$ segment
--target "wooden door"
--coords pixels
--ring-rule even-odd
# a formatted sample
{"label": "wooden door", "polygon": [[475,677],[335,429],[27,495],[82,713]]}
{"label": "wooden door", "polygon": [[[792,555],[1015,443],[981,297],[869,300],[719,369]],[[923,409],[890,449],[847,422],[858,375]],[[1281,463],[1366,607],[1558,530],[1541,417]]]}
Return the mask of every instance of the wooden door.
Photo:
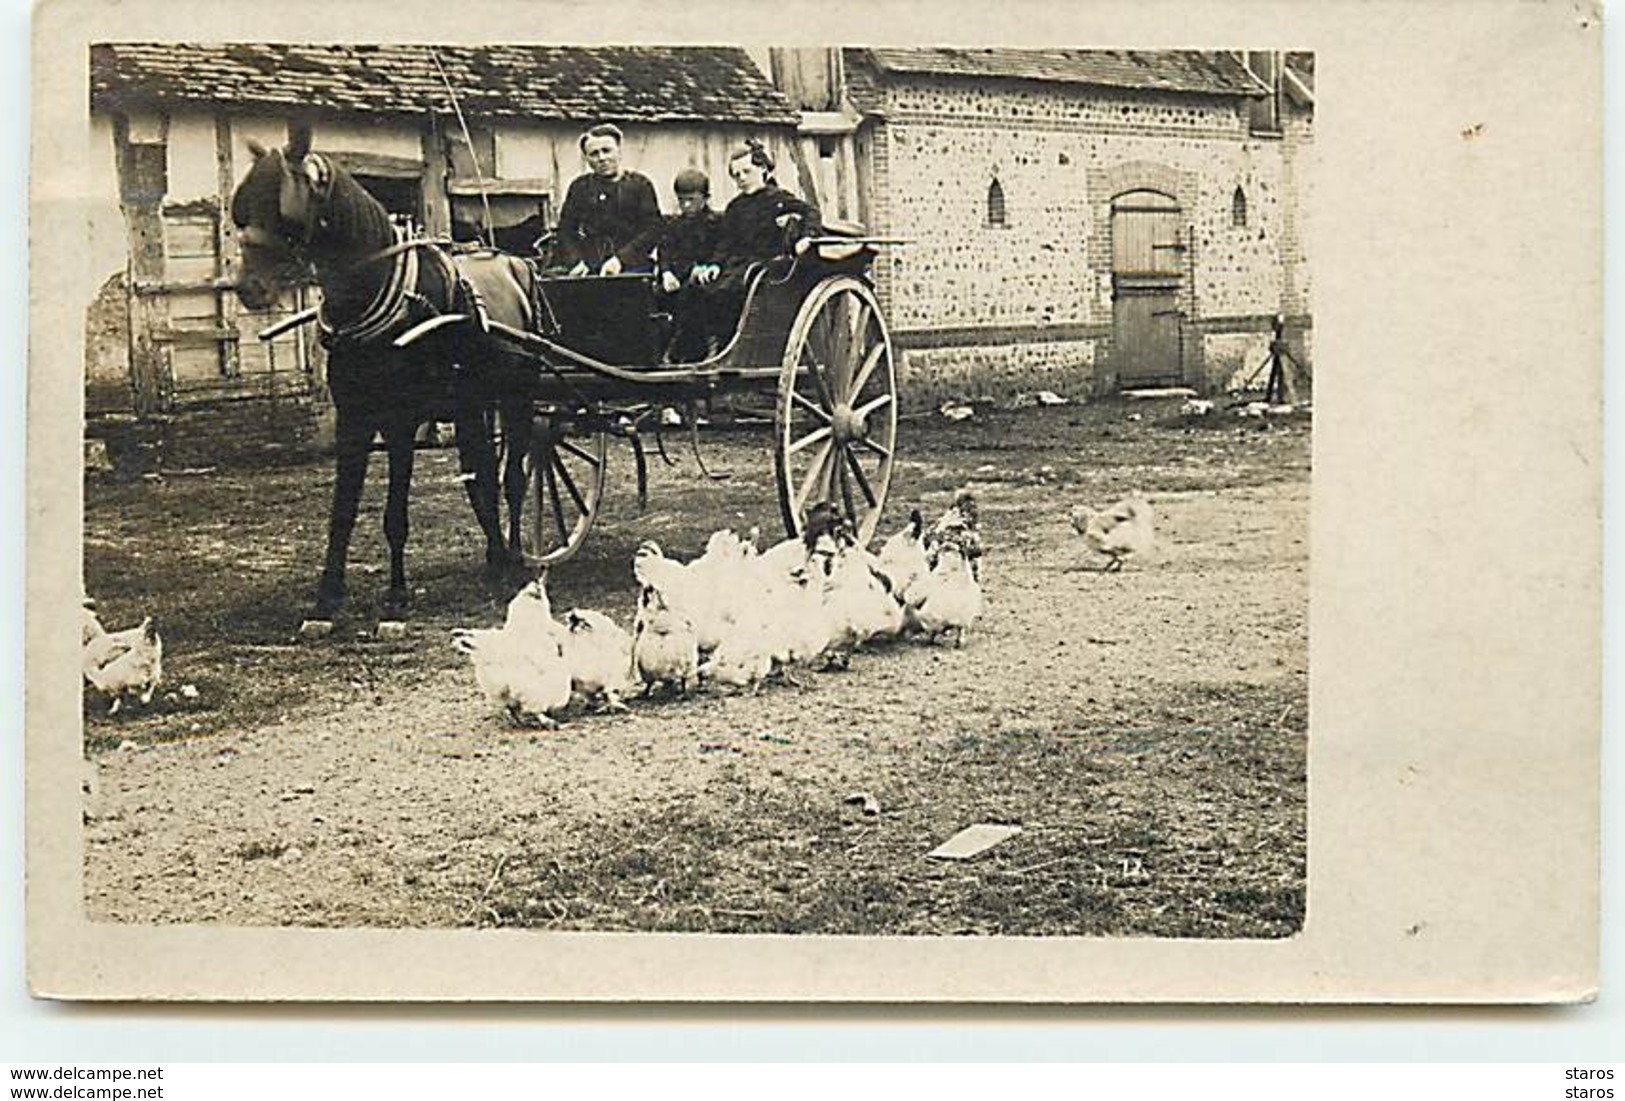
{"label": "wooden door", "polygon": [[1157,192],[1131,192],[1114,200],[1112,221],[1114,361],[1119,387],[1180,384],[1183,380],[1181,345],[1182,312],[1179,305],[1184,275],[1184,248],[1180,233],[1180,209],[1176,201]]}

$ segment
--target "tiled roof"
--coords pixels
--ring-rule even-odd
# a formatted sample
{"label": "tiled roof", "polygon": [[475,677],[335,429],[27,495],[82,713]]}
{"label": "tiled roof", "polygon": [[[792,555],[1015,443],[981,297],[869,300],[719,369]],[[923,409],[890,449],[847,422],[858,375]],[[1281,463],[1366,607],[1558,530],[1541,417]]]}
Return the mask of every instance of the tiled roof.
{"label": "tiled roof", "polygon": [[872,48],[863,52],[884,72],[1004,78],[1146,90],[1161,90],[1214,95],[1263,95],[1265,89],[1234,56],[1224,52],[1166,51],[1047,50],[929,48]]}
{"label": "tiled roof", "polygon": [[91,46],[91,108],[122,110],[192,104],[227,104],[265,110],[316,110],[369,113],[416,113],[451,109],[436,59],[437,55],[466,115],[487,119],[520,118],[633,121],[722,121],[752,124],[795,123],[800,116],[742,49],[727,47],[625,47],[483,46],[200,44],[116,43]]}
{"label": "tiled roof", "polygon": [[1303,51],[1293,51],[1285,53],[1285,64],[1293,73],[1299,77],[1306,87],[1312,91],[1314,84],[1315,56],[1313,52]]}

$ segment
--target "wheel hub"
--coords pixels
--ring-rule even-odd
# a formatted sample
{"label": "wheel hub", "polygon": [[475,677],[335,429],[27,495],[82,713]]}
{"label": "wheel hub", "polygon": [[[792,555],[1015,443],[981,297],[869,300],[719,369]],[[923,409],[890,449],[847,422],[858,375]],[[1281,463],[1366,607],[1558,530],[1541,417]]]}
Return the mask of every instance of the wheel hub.
{"label": "wheel hub", "polygon": [[832,418],[832,431],[836,441],[843,444],[851,441],[865,438],[867,434],[867,426],[865,418],[856,412],[849,403],[841,403],[835,408]]}

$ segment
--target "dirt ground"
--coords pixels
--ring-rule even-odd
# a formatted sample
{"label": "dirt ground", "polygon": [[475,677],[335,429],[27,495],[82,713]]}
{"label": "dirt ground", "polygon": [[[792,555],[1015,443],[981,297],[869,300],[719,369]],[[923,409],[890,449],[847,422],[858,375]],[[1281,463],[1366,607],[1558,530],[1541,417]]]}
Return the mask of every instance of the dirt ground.
{"label": "dirt ground", "polygon": [[[932,517],[966,484],[981,501],[987,612],[961,649],[905,643],[857,656],[848,672],[802,675],[803,688],[768,687],[760,695],[635,703],[627,716],[572,713],[558,732],[516,731],[491,714],[448,638],[451,627],[495,624],[508,594],[481,581],[480,544],[448,450],[419,454],[409,565],[418,594],[405,638],[372,638],[386,559],[378,518],[383,460],[377,456],[352,558],[350,615],[330,640],[296,643],[321,554],[331,473],[325,462],[87,486],[86,582],[112,628],[155,613],[166,638],[166,694],[145,711],[86,715],[86,749],[97,774],[86,805],[86,906],[94,920],[328,926],[500,926],[661,931],[1281,937],[1301,928],[1305,890],[1309,452],[1308,417],[1242,421],[1230,414],[1187,423],[1168,402],[1108,403],[906,420],[885,534],[917,503]],[[629,455],[616,451],[606,512],[582,553],[549,577],[554,607],[594,606],[630,622],[632,550],[646,536],[689,556],[717,526],[778,525],[766,431],[707,438],[707,464],[730,478],[711,483],[685,454],[674,469],[654,460],[650,510],[638,516]],[[1074,503],[1106,504],[1131,488],[1149,493],[1159,513],[1160,554],[1116,574],[1100,573],[1067,522]],[[1019,823],[1020,835],[968,862],[928,860],[928,850],[976,822]],[[877,816],[847,798],[862,791],[880,804]]]}

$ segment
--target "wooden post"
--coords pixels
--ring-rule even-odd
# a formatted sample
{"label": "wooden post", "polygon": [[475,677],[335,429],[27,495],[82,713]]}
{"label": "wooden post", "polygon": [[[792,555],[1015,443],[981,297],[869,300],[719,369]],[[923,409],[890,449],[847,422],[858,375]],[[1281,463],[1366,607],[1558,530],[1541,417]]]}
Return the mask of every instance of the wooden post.
{"label": "wooden post", "polygon": [[[215,115],[215,134],[218,202],[216,216],[216,285],[223,284],[228,272],[235,269],[237,254],[235,229],[230,217],[230,202],[235,186],[231,124],[228,116],[223,113]],[[222,286],[217,295],[217,309],[222,332],[240,334],[237,321],[238,302],[233,289]],[[226,339],[222,347],[222,371],[227,378],[234,378],[241,375],[240,339]]]}
{"label": "wooden post", "polygon": [[451,210],[447,187],[448,170],[440,120],[432,110],[427,113],[421,133],[421,142],[423,166],[420,182],[425,233],[432,238],[450,237],[451,231]]}
{"label": "wooden post", "polygon": [[121,210],[124,216],[128,239],[130,304],[130,365],[136,414],[144,416],[163,410],[172,385],[165,343],[157,339],[168,323],[168,301],[162,290],[164,275],[164,236],[161,208],[167,189],[167,120],[159,126],[160,142],[131,142],[129,120],[123,115],[114,118],[114,137]]}

